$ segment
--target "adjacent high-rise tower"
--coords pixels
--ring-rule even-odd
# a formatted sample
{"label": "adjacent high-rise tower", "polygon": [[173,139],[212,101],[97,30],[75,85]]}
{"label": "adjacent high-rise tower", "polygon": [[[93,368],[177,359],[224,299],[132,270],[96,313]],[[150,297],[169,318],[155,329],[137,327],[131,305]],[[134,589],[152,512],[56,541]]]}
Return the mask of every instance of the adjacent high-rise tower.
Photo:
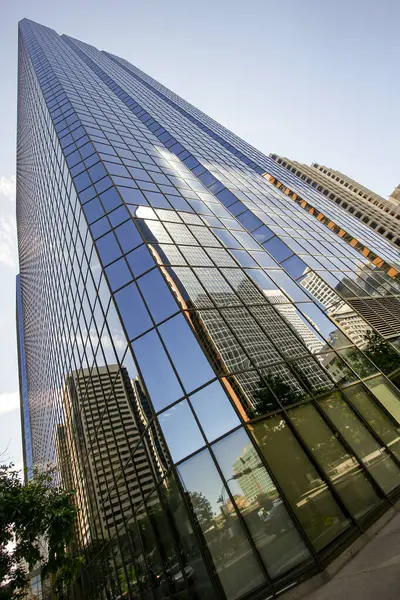
{"label": "adjacent high-rise tower", "polygon": [[399,393],[386,376],[399,364],[400,304],[400,255],[393,245],[332,202],[128,62],[28,20],[20,22],[18,100],[17,207],[21,294],[18,313],[20,349],[24,350],[22,403],[30,425],[31,463],[39,468],[55,462],[62,483],[77,490],[78,519],[75,549],[86,554],[86,564],[68,595],[71,599],[136,598],[222,599],[263,598],[316,571],[387,508],[400,491]]}

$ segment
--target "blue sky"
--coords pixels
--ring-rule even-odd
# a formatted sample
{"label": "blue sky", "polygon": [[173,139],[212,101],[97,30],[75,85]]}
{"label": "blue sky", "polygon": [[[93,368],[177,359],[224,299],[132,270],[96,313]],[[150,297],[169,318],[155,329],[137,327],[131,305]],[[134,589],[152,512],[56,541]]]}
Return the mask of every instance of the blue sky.
{"label": "blue sky", "polygon": [[15,335],[14,331],[16,255],[14,224],[15,197],[13,182],[15,164],[17,21],[26,17],[126,58],[266,153],[275,152],[305,163],[316,161],[342,171],[386,197],[400,181],[398,142],[400,135],[399,97],[400,7],[398,0],[335,0],[330,2],[317,0],[201,0],[150,0],[146,2],[134,0],[67,0],[2,0],[0,26],[0,106],[0,337],[0,453],[8,446],[8,456],[21,463]]}

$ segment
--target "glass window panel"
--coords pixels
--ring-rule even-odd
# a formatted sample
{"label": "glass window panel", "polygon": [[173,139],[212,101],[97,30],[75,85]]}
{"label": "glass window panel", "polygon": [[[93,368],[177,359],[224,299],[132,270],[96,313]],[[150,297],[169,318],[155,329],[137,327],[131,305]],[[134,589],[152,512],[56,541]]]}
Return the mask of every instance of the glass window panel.
{"label": "glass window panel", "polygon": [[290,278],[283,270],[270,270],[269,273],[270,276],[273,280],[294,302],[301,301],[306,301],[307,297],[305,293],[300,289],[299,285],[292,280]]}
{"label": "glass window panel", "polygon": [[[382,440],[391,450],[400,461],[400,427],[390,420],[390,418],[383,412],[372,398],[363,385],[359,384],[345,389],[343,391],[347,397]],[[375,380],[371,380],[367,383],[369,384]]]}
{"label": "glass window panel", "polygon": [[104,215],[104,210],[100,203],[100,201],[96,198],[83,205],[83,210],[89,224],[93,223],[95,221]]}
{"label": "glass window panel", "polygon": [[333,432],[318,413],[314,406],[309,404],[289,410],[289,416],[306,444],[340,496],[354,518],[358,519],[378,504],[380,499],[354,456],[349,454]]}
{"label": "glass window panel", "polygon": [[244,248],[248,249],[257,250],[261,247],[259,245],[248,232],[235,231],[234,236],[240,241]]}
{"label": "glass window panel", "polygon": [[367,377],[376,373],[377,369],[373,364],[361,351],[354,347],[343,349],[338,351],[338,353],[353,369],[360,378]]}
{"label": "glass window panel", "polygon": [[346,403],[338,393],[330,395],[330,397],[320,401],[320,405],[347,442],[363,463],[364,467],[367,469],[383,490],[387,494],[400,484],[400,470],[385,449],[381,447],[365,427],[347,403]]}
{"label": "glass window panel", "polygon": [[183,391],[174,372],[156,331],[152,331],[135,341],[132,346],[134,352],[145,383],[149,392],[155,410],[159,411],[183,396]]}
{"label": "glass window panel", "polygon": [[172,240],[162,223],[158,221],[154,221],[149,219],[137,219],[136,222],[139,229],[142,233],[146,241],[150,243],[172,243]]}
{"label": "glass window panel", "polygon": [[233,600],[242,596],[265,582],[261,569],[252,551],[241,521],[237,517],[231,506],[225,508],[228,498],[227,491],[220,477],[208,450],[204,450],[179,466],[179,473],[184,488],[187,493],[193,515],[197,521],[202,532],[204,542],[207,546],[213,560],[224,591],[228,600]]}
{"label": "glass window panel", "polygon": [[180,223],[164,222],[165,226],[167,230],[173,239],[176,244],[185,244],[195,246],[199,245],[197,241],[191,233],[186,225]]}
{"label": "glass window panel", "polygon": [[340,348],[346,346],[350,346],[351,342],[341,330],[312,302],[308,302],[306,303],[298,303],[297,306],[303,314],[305,314],[319,333],[336,348]]}
{"label": "glass window panel", "polygon": [[94,223],[90,226],[90,229],[95,239],[98,237],[102,236],[104,233],[108,232],[111,228],[111,226],[107,218],[108,217],[104,217]]}
{"label": "glass window panel", "polygon": [[148,312],[141,298],[135,283],[131,283],[126,287],[116,293],[115,297],[123,322],[128,334],[129,339],[133,339],[148,329],[150,329],[153,325]]}
{"label": "glass window panel", "polygon": [[156,208],[170,208],[170,205],[166,197],[162,194],[158,192],[152,191],[145,191],[144,193],[151,206],[155,207]]}
{"label": "glass window panel", "polygon": [[272,304],[278,301],[288,302],[288,300],[275,283],[260,269],[246,269],[246,271],[252,279],[262,290],[264,294],[269,300]]}
{"label": "glass window panel", "polygon": [[296,515],[314,547],[317,551],[321,550],[343,532],[350,524],[333,498],[326,484],[320,477],[283,418],[278,415],[252,425],[252,433],[262,453]]}
{"label": "glass window panel", "polygon": [[400,399],[398,394],[386,379],[384,376],[379,376],[367,381],[366,384],[374,395],[382,404],[391,415],[400,423]]}
{"label": "glass window panel", "polygon": [[143,241],[135,225],[131,219],[115,229],[115,233],[122,248],[125,253],[128,252],[143,242]]}
{"label": "glass window panel", "polygon": [[189,265],[194,266],[213,266],[213,264],[203,249],[197,246],[196,247],[192,246],[180,246],[180,250],[186,259]]}
{"label": "glass window panel", "polygon": [[223,267],[228,266],[236,267],[237,265],[228,252],[228,251],[223,248],[207,248],[206,251],[211,258],[218,267]]}
{"label": "glass window panel", "polygon": [[[178,300],[184,307],[193,308],[191,307],[202,308],[214,307],[213,303],[207,294],[205,290],[191,269],[187,268],[174,267],[171,271],[171,278],[176,284],[179,291]],[[233,295],[232,290],[230,295]]]}
{"label": "glass window panel", "polygon": [[227,248],[233,248],[242,249],[242,247],[240,243],[236,239],[229,231],[223,229],[219,229],[213,228],[212,230],[214,233]]}
{"label": "glass window panel", "polygon": [[219,437],[239,425],[240,422],[228,398],[219,382],[215,381],[190,397],[191,403],[208,440],[211,441]]}
{"label": "glass window panel", "polygon": [[115,210],[110,213],[109,213],[108,217],[113,227],[117,226],[121,223],[125,221],[130,217],[129,212],[126,210],[125,206],[121,206]]}
{"label": "glass window panel", "polygon": [[158,419],[170,451],[173,461],[176,463],[205,445],[205,441],[196,422],[187,400],[184,400],[168,409],[159,415]]}
{"label": "glass window panel", "polygon": [[[221,247],[219,242],[207,227],[200,226],[194,225],[189,225],[189,228],[198,241],[202,246],[217,247]],[[220,231],[222,230],[217,230]]]}
{"label": "glass window panel", "polygon": [[96,242],[96,246],[98,250],[101,259],[104,265],[106,265],[112,262],[119,257],[122,253],[115,236],[112,232],[111,232],[100,238]]}
{"label": "glass window panel", "polygon": [[295,279],[299,277],[304,274],[304,273],[308,266],[297,256],[295,255],[290,258],[286,260],[282,263],[282,267]]}
{"label": "glass window panel", "polygon": [[202,350],[198,342],[182,314],[175,316],[159,327],[159,330],[185,388],[189,392],[202,385],[215,377],[215,375]]}
{"label": "glass window panel", "polygon": [[275,237],[262,244],[265,249],[279,262],[280,262],[287,258],[293,254],[292,250],[283,242],[277,237]]}
{"label": "glass window panel", "polygon": [[246,267],[258,267],[258,263],[253,259],[249,253],[244,250],[231,250],[232,255],[234,256],[241,266]]}
{"label": "glass window panel", "polygon": [[142,245],[132,252],[126,255],[126,258],[134,276],[137,277],[146,271],[154,267],[155,263],[154,259],[145,245]]}
{"label": "glass window panel", "polygon": [[121,204],[123,203],[116,189],[113,187],[100,194],[100,198],[103,205],[106,211],[107,212],[111,211]]}
{"label": "glass window panel", "polygon": [[154,270],[146,274],[137,281],[150,311],[155,321],[156,322],[160,322],[179,310],[176,302],[172,293],[158,269],[154,269]]}
{"label": "glass window panel", "polygon": [[255,448],[245,431],[242,428],[212,446],[213,451],[225,478],[236,505],[245,521],[255,544],[264,562],[270,576],[276,578],[306,559],[310,558],[310,554],[294,525],[276,487]]}
{"label": "glass window panel", "polygon": [[155,252],[157,256],[157,260],[160,260],[161,263],[165,265],[180,265],[186,266],[186,261],[177,247],[171,244],[163,244],[161,245],[153,245],[152,248],[153,252]]}
{"label": "glass window panel", "polygon": [[342,385],[352,383],[358,379],[356,375],[334,351],[316,355],[317,360],[337,384]]}
{"label": "glass window panel", "polygon": [[[239,305],[240,302],[233,290],[222,276],[219,270],[215,268],[195,268],[194,270],[209,295],[217,306],[226,306]],[[214,306],[209,301],[206,305],[205,298],[201,306]],[[178,270],[182,272],[183,268]]]}
{"label": "glass window panel", "polygon": [[148,205],[146,198],[140,190],[126,187],[119,186],[119,191],[124,201],[129,204],[142,205]]}
{"label": "glass window panel", "polygon": [[261,266],[265,268],[279,268],[279,266],[277,262],[266,252],[257,252],[251,251],[250,253]]}
{"label": "glass window panel", "polygon": [[282,358],[273,345],[258,325],[247,309],[240,307],[237,308],[225,309],[221,311],[231,328],[250,358],[254,366],[261,366],[270,364],[276,362],[280,362]]}
{"label": "glass window panel", "polygon": [[[229,269],[225,268],[220,270],[233,287],[238,295],[244,303],[256,303],[261,304],[265,302],[265,300],[262,294],[254,284],[244,273],[241,269]],[[256,270],[248,270],[251,272],[256,272]]]}
{"label": "glass window panel", "polygon": [[113,291],[121,287],[127,283],[132,279],[131,273],[124,258],[121,258],[115,262],[110,265],[106,270],[107,276]]}
{"label": "glass window panel", "polygon": [[[199,545],[194,533],[182,498],[176,482],[171,473],[166,479],[166,486],[160,486],[160,493],[163,498],[168,511],[168,519],[173,523],[178,534],[178,542],[182,547],[181,556],[188,579],[195,598],[199,600],[216,600],[215,591],[213,588],[208,572],[201,554]],[[172,574],[179,574],[179,570],[175,569]]]}

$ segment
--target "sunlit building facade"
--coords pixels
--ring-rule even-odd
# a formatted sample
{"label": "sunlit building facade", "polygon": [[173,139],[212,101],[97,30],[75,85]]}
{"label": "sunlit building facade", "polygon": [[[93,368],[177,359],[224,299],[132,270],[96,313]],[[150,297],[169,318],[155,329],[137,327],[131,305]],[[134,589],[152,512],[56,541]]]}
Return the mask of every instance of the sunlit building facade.
{"label": "sunlit building facade", "polygon": [[[28,20],[21,21],[19,37],[17,211],[23,329],[33,464],[40,468],[54,461],[65,484],[77,490],[77,504],[82,507],[75,548],[86,555],[85,566],[67,595],[73,600],[114,598],[224,600],[265,598],[321,570],[334,556],[389,507],[400,491],[399,392],[365,353],[365,341],[354,323],[383,337],[393,356],[399,347],[398,312],[400,256],[393,245],[311,188],[185,101],[124,60]],[[286,190],[297,185],[305,203],[319,202],[326,216],[370,248],[369,256],[296,201]],[[377,303],[390,313],[390,330],[381,331],[381,321],[367,318],[366,309],[376,312]]]}
{"label": "sunlit building facade", "polygon": [[399,228],[400,224],[400,212],[398,202],[395,201],[396,189],[387,200],[343,174],[326,166],[314,163],[310,166],[271,153],[269,157],[300,178],[319,192],[333,201],[361,221],[396,245],[400,246]]}

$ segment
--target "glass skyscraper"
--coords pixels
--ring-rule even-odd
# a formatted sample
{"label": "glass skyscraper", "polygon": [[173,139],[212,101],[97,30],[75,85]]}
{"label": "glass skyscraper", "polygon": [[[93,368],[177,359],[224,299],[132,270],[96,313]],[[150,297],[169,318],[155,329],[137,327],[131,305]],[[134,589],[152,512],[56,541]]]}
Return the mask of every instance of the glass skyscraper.
{"label": "glass skyscraper", "polygon": [[75,489],[78,512],[74,550],[86,555],[86,563],[68,596],[73,599],[263,599],[319,571],[397,499],[400,488],[399,392],[368,355],[367,337],[372,331],[395,365],[400,347],[399,252],[393,245],[318,192],[128,62],[25,19],[19,29],[17,211],[20,266],[19,347],[24,353],[22,402],[30,428],[31,454],[26,466],[56,464],[62,485]]}

